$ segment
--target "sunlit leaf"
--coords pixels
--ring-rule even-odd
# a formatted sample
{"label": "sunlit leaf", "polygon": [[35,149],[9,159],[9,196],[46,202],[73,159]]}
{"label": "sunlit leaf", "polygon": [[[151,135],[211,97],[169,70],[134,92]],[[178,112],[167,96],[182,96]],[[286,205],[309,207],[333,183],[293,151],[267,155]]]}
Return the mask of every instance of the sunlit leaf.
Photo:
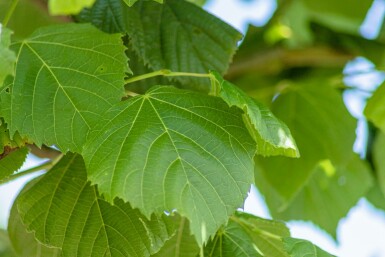
{"label": "sunlit leaf", "polygon": [[210,72],[214,77],[212,93],[213,94],[222,98],[230,106],[236,106],[244,111],[243,119],[250,133],[256,142],[257,145],[256,153],[264,156],[283,155],[294,157],[299,157],[299,152],[287,126],[273,115],[268,108],[250,97],[240,89],[224,79],[216,72]]}
{"label": "sunlit leaf", "polygon": [[86,7],[90,7],[94,4],[95,0],[49,0],[49,10],[51,15],[62,15],[75,14],[79,13],[82,9]]}
{"label": "sunlit leaf", "polygon": [[124,203],[117,198],[112,205],[99,196],[95,186],[91,186],[87,179],[85,168],[82,158],[78,155],[68,154],[49,172],[33,185],[21,194],[18,201],[18,207],[22,221],[29,231],[33,231],[40,242],[55,247],[62,248],[62,255],[70,257],[77,256],[90,256],[94,257],[101,256],[148,256],[158,251],[163,244],[174,232],[165,215],[157,218],[154,214],[149,221],[137,210],[132,209],[128,203]]}
{"label": "sunlit leaf", "polygon": [[293,238],[286,238],[283,240],[285,247],[285,248],[291,257],[332,257],[334,256],[326,252],[310,242],[305,240]]}
{"label": "sunlit leaf", "polygon": [[8,93],[4,93],[1,100],[2,112],[12,135],[18,130],[21,135],[30,137],[36,144],[56,145],[63,151],[80,151],[86,139],[89,129],[99,122],[101,114],[122,98],[124,92],[123,88],[125,73],[128,69],[123,45],[119,34],[109,35],[101,32],[89,25],[68,24],[43,28],[35,32],[29,39],[22,41],[19,47],[18,59],[16,67],[17,75]]}
{"label": "sunlit leaf", "polygon": [[176,211],[190,220],[190,227],[200,245],[208,239],[224,223],[237,207],[242,205],[253,179],[253,165],[252,158],[256,148],[243,123],[240,111],[235,108],[230,108],[219,98],[168,87],[155,87],[144,95],[132,98],[113,107],[104,115],[104,119],[87,144],[83,153],[88,170],[88,177],[92,182],[97,184],[100,191],[109,201],[117,196],[129,202],[148,216],[153,212]]}

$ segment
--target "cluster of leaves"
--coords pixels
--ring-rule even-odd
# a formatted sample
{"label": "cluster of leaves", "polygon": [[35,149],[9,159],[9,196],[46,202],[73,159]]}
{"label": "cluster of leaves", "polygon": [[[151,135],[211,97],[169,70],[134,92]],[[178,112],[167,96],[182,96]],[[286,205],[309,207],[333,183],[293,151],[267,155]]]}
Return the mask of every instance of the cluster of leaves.
{"label": "cluster of leaves", "polygon": [[[235,211],[243,204],[251,185],[255,184],[265,197],[273,217],[279,220],[303,219],[312,221],[334,236],[339,221],[361,197],[368,194],[371,200],[380,206],[385,195],[384,166],[381,158],[385,136],[379,133],[374,144],[367,145],[373,154],[362,160],[352,151],[355,135],[356,120],[348,113],[342,99],[342,76],[335,82],[347,61],[360,54],[372,59],[370,48],[383,46],[383,42],[363,39],[357,32],[372,1],[362,1],[350,9],[328,0],[317,4],[310,0],[283,1],[269,23],[262,28],[250,28],[230,68],[230,64],[242,34],[198,6],[202,1],[173,0],[155,1],[103,0],[49,1],[47,7],[52,14],[65,14],[74,16],[54,18],[46,15],[26,29],[21,26],[42,10],[29,0],[21,0],[8,25],[8,12],[0,31],[0,180],[8,181],[24,172],[15,173],[25,160],[29,148],[54,146],[61,151],[59,158],[44,164],[41,168],[49,166],[48,172],[28,183],[17,198],[12,209],[8,226],[9,241],[3,240],[5,245],[11,244],[16,256],[317,256],[331,256],[309,242],[292,238],[285,224]],[[365,113],[368,119],[385,133],[385,111],[381,104],[385,95],[381,86],[369,101]],[[334,37],[339,37],[343,43],[335,43]],[[325,14],[319,15],[318,8],[323,8]],[[11,27],[15,34],[11,43]],[[375,64],[383,62],[376,56]]]}

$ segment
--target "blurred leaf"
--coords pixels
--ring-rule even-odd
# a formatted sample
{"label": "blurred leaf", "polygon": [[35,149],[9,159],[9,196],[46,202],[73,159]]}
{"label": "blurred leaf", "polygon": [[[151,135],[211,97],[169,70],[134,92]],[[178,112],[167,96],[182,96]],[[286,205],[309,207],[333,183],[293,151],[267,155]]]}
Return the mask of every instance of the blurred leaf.
{"label": "blurred leaf", "polygon": [[101,256],[149,256],[159,250],[164,243],[174,232],[172,225],[165,215],[158,217],[153,215],[150,221],[137,210],[132,209],[130,205],[117,198],[112,205],[99,196],[95,186],[89,185],[83,160],[80,155],[67,154],[45,175],[21,194],[17,204],[21,219],[29,231],[33,231],[37,239],[45,244],[62,249],[62,256],[90,256],[94,257]]}
{"label": "blurred leaf", "polygon": [[364,113],[366,117],[369,121],[373,122],[375,126],[379,128],[382,132],[383,133],[385,133],[385,104],[384,106],[385,98],[385,83],[383,83],[374,93],[368,100]]}
{"label": "blurred leaf", "polygon": [[382,191],[379,185],[376,183],[367,193],[365,197],[373,206],[384,211],[385,211],[385,196]]}
{"label": "blurred leaf", "polygon": [[219,98],[186,90],[182,90],[167,86],[152,87],[145,95],[137,96],[115,105],[105,115],[99,126],[93,130],[83,152],[87,167],[88,179],[98,185],[98,190],[109,200],[119,197],[131,203],[134,208],[139,208],[147,217],[152,213],[176,210],[180,215],[189,218],[191,233],[195,236],[199,245],[207,241],[239,206],[241,206],[253,181],[253,156],[255,152],[255,144],[244,125],[241,111],[235,108],[231,108]]}
{"label": "blurred leaf", "polygon": [[[17,209],[17,205],[19,200],[19,196],[15,201],[12,207],[9,218],[8,223],[8,232],[11,239],[13,248],[16,253],[18,257],[61,257],[61,250],[57,248],[48,247],[42,244],[35,238],[34,233],[26,231],[27,229],[22,222],[20,215]],[[24,188],[20,194],[22,194],[33,186],[41,177],[33,180],[26,186]]]}
{"label": "blurred leaf", "polygon": [[94,4],[95,0],[70,0],[72,1],[66,0],[49,0],[49,10],[51,15],[64,15],[75,14],[79,13],[82,9],[86,7],[90,7]]}
{"label": "blurred leaf", "polygon": [[284,249],[284,246],[281,238],[290,236],[290,233],[285,224],[277,221],[267,220],[245,213],[238,212],[233,216],[231,217],[225,228],[219,230],[214,239],[212,239],[205,248],[205,256],[212,257],[252,257],[266,256],[277,257],[287,257],[289,256]]}
{"label": "blurred leaf", "polygon": [[176,231],[174,236],[169,239],[160,250],[160,251],[150,257],[196,257],[199,253],[200,249],[194,237],[190,233],[189,223],[187,219],[178,217],[177,222]]}
{"label": "blurred leaf", "polygon": [[373,162],[379,186],[383,194],[385,195],[385,133],[380,131],[379,130],[376,134],[375,140],[373,146]]}
{"label": "blurred leaf", "polygon": [[283,240],[285,247],[286,251],[287,250],[291,257],[332,257],[334,256],[326,252],[310,242],[306,240],[299,239],[293,238],[285,238]]}
{"label": "blurred leaf", "polygon": [[244,92],[236,86],[225,80],[216,72],[210,72],[216,78],[213,82],[212,94],[221,97],[230,107],[235,106],[244,111],[243,120],[251,135],[257,144],[256,153],[265,156],[285,155],[291,157],[299,157],[299,152],[294,140],[291,135],[290,131],[287,126],[273,115],[268,108],[258,102],[250,97]]}
{"label": "blurred leaf", "polygon": [[329,159],[336,166],[344,165],[351,160],[353,153],[352,149],[355,138],[355,134],[356,122],[348,112],[342,100],[341,94],[320,78],[315,77],[305,82],[299,82],[290,86],[287,91],[278,96],[273,103],[272,108],[274,114],[287,124],[294,137],[302,156],[298,159],[292,159],[284,157],[271,157],[265,158],[261,157],[255,158],[260,172],[279,195],[281,199],[281,207],[288,203],[306,183],[318,162],[324,159]]}
{"label": "blurred leaf", "polygon": [[[0,257],[16,257],[16,256],[12,248],[8,235],[7,231],[0,229]],[[22,255],[21,257],[23,257]],[[33,257],[32,255],[31,257]]]}
{"label": "blurred leaf", "polygon": [[14,52],[9,49],[9,47],[11,43],[11,37],[12,31],[5,27],[4,28],[0,22],[0,89],[3,85],[4,81],[6,77],[10,75],[14,76],[14,65],[16,60],[16,56]]}
{"label": "blurred leaf", "polygon": [[345,217],[350,209],[358,202],[358,200],[366,194],[372,185],[373,181],[370,168],[364,161],[360,160],[358,156],[356,156],[345,166],[339,167],[333,166],[329,160],[324,160],[320,162],[304,187],[293,200],[286,209],[281,211],[274,207],[270,208],[272,215],[275,219],[286,220],[308,220],[318,225],[335,238],[338,224],[341,218]]}

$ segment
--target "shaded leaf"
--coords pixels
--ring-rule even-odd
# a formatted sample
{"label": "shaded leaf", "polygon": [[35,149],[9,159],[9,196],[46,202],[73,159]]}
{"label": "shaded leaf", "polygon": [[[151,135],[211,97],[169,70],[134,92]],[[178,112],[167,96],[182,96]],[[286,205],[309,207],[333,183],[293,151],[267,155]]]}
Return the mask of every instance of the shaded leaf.
{"label": "shaded leaf", "polygon": [[229,108],[221,99],[170,87],[155,87],[144,95],[135,97],[116,105],[106,113],[100,127],[96,128],[83,153],[88,170],[88,177],[109,200],[119,197],[129,202],[148,216],[154,212],[161,213],[174,210],[191,221],[190,226],[200,246],[224,223],[237,207],[242,205],[253,179],[253,157],[256,148],[243,123],[240,110]]}
{"label": "shaded leaf", "polygon": [[216,72],[210,72],[216,78],[213,82],[212,94],[220,97],[230,106],[235,106],[244,111],[243,119],[247,128],[257,144],[256,153],[264,156],[283,155],[294,157],[299,157],[299,152],[294,140],[291,135],[290,131],[287,126],[273,115],[268,108],[250,97],[240,89],[224,79]]}
{"label": "shaded leaf", "polygon": [[86,7],[90,7],[94,4],[95,0],[70,0],[72,1],[64,0],[49,0],[49,4],[48,5],[50,14],[53,15],[64,15],[75,14],[79,13],[82,9]]}
{"label": "shaded leaf", "polygon": [[332,165],[329,160],[321,161],[304,187],[287,207],[285,210],[278,210],[273,206],[269,207],[274,218],[282,220],[309,220],[318,225],[335,238],[338,224],[341,218],[347,215],[350,209],[357,203],[359,199],[365,195],[371,187],[373,182],[369,166],[357,156],[354,157],[346,166],[338,167]]}
{"label": "shaded leaf", "polygon": [[35,184],[21,194],[18,203],[21,218],[29,231],[34,231],[37,239],[47,245],[61,248],[63,256],[146,256],[156,252],[173,233],[166,216],[157,217],[153,215],[149,221],[137,210],[132,209],[128,203],[124,204],[122,200],[116,199],[113,206],[99,196],[95,186],[90,186],[87,178],[83,161],[79,155],[68,154]]}
{"label": "shaded leaf", "polygon": [[123,45],[119,34],[107,35],[88,25],[67,24],[39,29],[31,37],[20,44],[16,69],[17,75],[9,93],[2,93],[2,112],[12,135],[18,130],[21,135],[29,137],[37,144],[57,145],[62,151],[80,151],[86,139],[89,129],[99,122],[101,114],[122,98],[124,92],[123,87],[125,74],[128,70]]}
{"label": "shaded leaf", "polygon": [[[22,222],[20,215],[17,209],[18,199],[17,197],[12,207],[8,222],[8,230],[9,236],[11,240],[13,248],[16,253],[18,257],[57,257],[61,256],[61,250],[57,248],[48,247],[40,243],[35,237],[33,233],[27,232],[26,228]],[[21,194],[33,186],[39,179],[38,177],[26,186],[24,188]]]}
{"label": "shaded leaf", "polygon": [[[175,71],[185,72],[206,73],[210,70],[215,70],[222,74],[226,71],[234,53],[237,47],[237,43],[241,38],[241,34],[224,22],[195,5],[184,0],[169,0],[161,5],[152,1],[141,1],[130,8],[126,6],[122,11],[122,4],[115,0],[97,0],[93,8],[84,12],[79,15],[79,20],[83,22],[91,22],[100,28],[108,32],[124,31],[128,33],[132,47],[149,67],[153,70],[168,69]],[[210,90],[208,79],[190,77],[175,77],[187,87],[206,91]]]}
{"label": "shaded leaf", "polygon": [[150,257],[196,257],[198,254],[200,249],[194,237],[190,233],[189,224],[186,218],[179,218],[177,227],[174,236],[168,240],[160,250],[160,251]]}
{"label": "shaded leaf", "polygon": [[323,81],[308,80],[309,85],[304,84],[291,85],[288,91],[282,94],[273,102],[272,107],[273,113],[284,122],[286,123],[295,138],[298,148],[301,152],[301,158],[297,159],[292,159],[284,157],[271,157],[265,158],[259,157],[255,159],[258,164],[259,170],[281,198],[281,207],[288,203],[304,185],[313,171],[318,162],[325,159],[329,159],[336,166],[344,165],[351,160],[353,153],[352,149],[355,138],[355,129],[356,125],[355,121],[348,112],[342,100],[341,94]]}
{"label": "shaded leaf", "polygon": [[285,248],[291,257],[309,257],[307,256],[314,257],[332,257],[334,256],[330,254],[321,249],[310,242],[305,240],[293,238],[284,238],[283,240],[285,247]]}
{"label": "shaded leaf", "polygon": [[366,117],[369,121],[373,122],[374,125],[380,129],[381,129],[382,133],[385,133],[385,105],[383,104],[385,100],[385,84],[382,84],[374,93],[369,99],[365,108],[364,113]]}
{"label": "shaded leaf", "polygon": [[235,256],[240,257],[249,257],[253,256],[257,257],[261,256],[284,257],[289,257],[285,251],[281,238],[290,236],[289,231],[285,224],[277,221],[267,220],[248,214],[239,212],[230,218],[230,220],[226,227],[220,230],[216,236],[205,248],[205,256],[214,257],[231,257]]}
{"label": "shaded leaf", "polygon": [[16,56],[14,52],[9,49],[9,48],[11,41],[11,37],[12,31],[5,27],[4,28],[0,22],[0,89],[3,85],[4,81],[6,77],[10,75],[14,75],[14,65],[16,60]]}

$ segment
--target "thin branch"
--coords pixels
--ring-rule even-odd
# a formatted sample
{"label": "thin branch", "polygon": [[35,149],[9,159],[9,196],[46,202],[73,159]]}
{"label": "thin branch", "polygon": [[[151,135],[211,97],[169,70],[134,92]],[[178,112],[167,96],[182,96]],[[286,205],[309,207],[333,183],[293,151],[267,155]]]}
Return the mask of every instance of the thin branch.
{"label": "thin branch", "polygon": [[31,152],[31,153],[40,158],[56,159],[58,157],[62,154],[61,152],[55,149],[49,147],[45,145],[41,145],[43,146],[40,148],[33,144],[29,144],[28,147],[30,148]]}
{"label": "thin branch", "polygon": [[50,169],[56,162],[51,160],[35,167],[13,174],[6,178],[0,181],[0,184],[4,184],[9,182],[26,175],[34,173],[38,171]]}

